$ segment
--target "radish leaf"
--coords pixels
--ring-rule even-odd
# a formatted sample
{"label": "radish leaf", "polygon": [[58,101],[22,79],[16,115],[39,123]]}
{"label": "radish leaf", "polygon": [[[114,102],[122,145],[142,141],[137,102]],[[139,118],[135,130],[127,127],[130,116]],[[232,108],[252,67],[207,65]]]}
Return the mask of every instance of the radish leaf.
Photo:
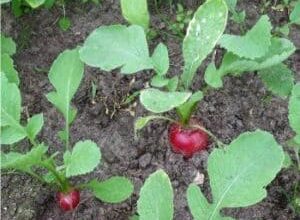
{"label": "radish leaf", "polygon": [[137,203],[137,209],[139,216],[139,220],[147,220],[151,219],[160,220],[169,220],[173,219],[173,214],[174,210],[173,203],[173,191],[170,180],[166,173],[162,170],[158,170],[147,178],[144,184],[141,189],[140,193],[140,197]]}
{"label": "radish leaf", "polygon": [[124,177],[116,176],[100,182],[96,180],[93,180],[86,185],[93,193],[96,197],[102,201],[110,203],[118,203],[123,201],[130,197],[133,192],[134,187],[133,186],[129,179],[128,179]]}
{"label": "radish leaf", "polygon": [[140,97],[140,101],[146,109],[154,113],[161,113],[166,112],[174,108],[179,106],[185,102],[186,102],[189,97],[191,96],[191,92],[164,92],[157,89],[151,88],[141,91]]}
{"label": "radish leaf", "polygon": [[294,79],[293,72],[285,65],[281,63],[281,64],[264,69],[258,72],[258,74],[266,86],[268,90],[281,97],[286,97],[290,94],[294,84]]}
{"label": "radish leaf", "polygon": [[98,165],[100,163],[101,155],[100,149],[98,148],[97,144],[89,140],[85,140],[87,141],[83,141],[77,142],[72,150],[72,152],[67,151],[64,155],[64,163],[66,167],[66,176],[68,177],[85,174],[90,172],[94,170]]}
{"label": "radish leaf", "polygon": [[27,133],[29,138],[34,140],[36,136],[41,130],[43,126],[44,122],[43,117],[43,113],[35,115],[29,119],[26,127]]}
{"label": "radish leaf", "polygon": [[271,45],[268,51],[265,56],[258,59],[252,60],[241,58],[229,52],[224,55],[221,66],[217,70],[213,63],[211,63],[206,70],[205,75],[205,80],[207,84],[215,88],[219,88],[223,86],[222,79],[225,75],[230,74],[237,76],[247,71],[255,71],[264,69],[279,64],[290,56],[295,51],[295,47],[292,42],[286,39],[282,38],[277,38],[273,37],[271,41]]}
{"label": "radish leaf", "polygon": [[72,50],[67,50],[60,54],[57,58],[52,65],[48,76],[51,83],[54,87],[56,91],[51,92],[47,94],[47,98],[63,115],[66,121],[66,125],[70,125],[74,119],[76,114],[76,109],[71,108],[70,104],[73,97],[79,86],[82,79],[84,70],[84,66],[82,62],[81,62],[79,58],[78,49]]}
{"label": "radish leaf", "polygon": [[1,35],[1,55],[6,54],[8,54],[10,56],[14,55],[16,52],[16,45],[12,38],[8,37],[5,37],[2,33]]}
{"label": "radish leaf", "polygon": [[10,152],[6,154],[2,153],[1,154],[1,169],[14,169],[19,171],[30,172],[32,171],[32,166],[39,165],[42,161],[43,156],[44,156],[48,149],[45,145],[41,144],[30,150],[32,151],[30,151],[25,154],[23,154],[15,152]]}
{"label": "radish leaf", "polygon": [[147,0],[121,0],[121,4],[122,14],[125,19],[131,24],[136,25],[138,25],[144,28],[145,31],[147,31],[149,27],[149,22],[150,18],[148,10]]}
{"label": "radish leaf", "polygon": [[274,179],[282,167],[284,159],[284,153],[281,146],[277,143],[272,135],[265,131],[257,130],[256,131],[243,133],[223,149],[215,149],[208,158],[208,172],[213,200],[213,203],[208,203],[204,196],[201,192],[198,187],[192,184],[189,187],[187,195],[190,208],[195,219],[220,219],[220,209],[225,208],[246,207],[254,204],[262,200],[267,195],[265,187]]}
{"label": "radish leaf", "polygon": [[16,84],[8,82],[8,80],[2,72],[0,75],[1,79],[1,98],[2,96],[1,103],[1,144],[12,144],[21,140],[27,136],[26,130],[20,124],[21,102],[21,97],[20,92]]}
{"label": "radish leaf", "polygon": [[183,41],[183,56],[185,64],[184,65],[184,71],[182,76],[182,80],[186,89],[189,87],[195,74],[195,73],[202,62],[213,49],[217,43],[224,32],[227,21],[227,17],[228,11],[226,3],[222,0],[207,0],[204,4],[199,7],[195,13],[193,18],[190,22],[187,31],[187,33]]}
{"label": "radish leaf", "polygon": [[252,29],[247,32],[245,36],[239,36],[224,34],[220,40],[220,45],[225,48],[229,51],[240,57],[248,58],[253,59],[264,56],[267,52],[271,44],[271,32],[272,26],[267,15],[264,16],[262,16]]}
{"label": "radish leaf", "polygon": [[293,87],[291,96],[289,102],[289,113],[288,117],[289,119],[289,123],[291,127],[296,133],[298,136],[299,141],[298,144],[300,144],[300,83],[298,83]]}
{"label": "radish leaf", "polygon": [[121,68],[121,73],[126,74],[131,74],[146,69],[152,69],[153,67],[151,59],[149,56],[148,46],[146,41],[146,37],[142,27],[135,25],[127,27],[123,25],[112,25],[110,26],[103,26],[93,31],[86,40],[83,46],[80,50],[80,57],[82,61],[91,66],[100,68],[106,71],[110,71],[117,68]]}
{"label": "radish leaf", "polygon": [[158,44],[153,53],[151,58],[155,72],[156,70],[157,75],[162,76],[166,74],[169,68],[169,59],[168,50],[166,46],[162,43]]}
{"label": "radish leaf", "polygon": [[9,82],[14,83],[17,85],[19,85],[19,81],[18,72],[15,70],[13,61],[11,57],[7,54],[2,54],[1,57],[1,72],[5,74]]}

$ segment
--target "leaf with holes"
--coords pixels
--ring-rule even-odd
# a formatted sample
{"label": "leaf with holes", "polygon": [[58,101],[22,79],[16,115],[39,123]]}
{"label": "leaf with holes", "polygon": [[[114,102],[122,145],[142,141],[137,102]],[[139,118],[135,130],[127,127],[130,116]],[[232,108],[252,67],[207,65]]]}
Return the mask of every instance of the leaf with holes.
{"label": "leaf with holes", "polygon": [[260,201],[267,196],[266,187],[276,176],[283,164],[284,158],[284,153],[281,146],[276,142],[274,138],[270,133],[259,130],[243,133],[223,149],[215,149],[210,155],[208,159],[208,172],[212,196],[212,203],[209,203],[200,190],[194,183],[190,185],[187,192],[188,203],[193,215],[194,219],[198,220],[203,219],[211,220],[218,219],[223,219],[219,211],[223,208],[227,208],[244,207],[252,205]]}
{"label": "leaf with holes", "polygon": [[268,16],[264,15],[259,20],[252,29],[247,32],[245,36],[239,36],[224,34],[220,40],[219,44],[227,50],[227,51],[231,52],[240,57],[248,58],[249,59],[253,59],[258,58],[264,56],[267,52],[271,44],[271,32],[272,26],[269,20]]}
{"label": "leaf with holes", "polygon": [[96,143],[93,142],[89,140],[85,140],[87,141],[83,141],[77,142],[72,150],[72,152],[66,151],[64,155],[64,163],[66,167],[66,176],[68,177],[80,175],[88,173],[92,171],[97,167],[100,162],[101,157],[101,153],[99,148]]}
{"label": "leaf with holes", "polygon": [[207,0],[204,4],[199,7],[195,13],[193,18],[190,22],[187,31],[187,33],[183,41],[183,46],[184,70],[183,74],[181,78],[186,89],[189,87],[196,72],[198,68],[209,53],[211,53],[216,44],[219,40],[223,33],[227,22],[227,17],[228,11],[226,3],[222,0]]}
{"label": "leaf with holes", "polygon": [[151,88],[142,91],[140,95],[140,101],[145,108],[150,111],[154,113],[161,113],[166,112],[174,108],[179,106],[188,100],[188,99],[191,95],[191,93],[189,92],[164,92],[157,89]]}
{"label": "leaf with holes", "polygon": [[100,68],[106,71],[110,71],[117,68],[121,68],[121,73],[126,74],[131,74],[146,69],[152,69],[153,67],[151,59],[149,56],[149,52],[145,34],[142,27],[135,25],[127,27],[123,25],[113,25],[109,26],[102,26],[92,32],[85,41],[83,46],[80,50],[80,57],[82,61],[91,66]]}
{"label": "leaf with holes", "polygon": [[148,220],[152,219],[161,220],[169,220],[173,219],[173,214],[174,210],[173,203],[173,191],[170,180],[167,174],[163,170],[159,170],[149,176],[146,180],[140,191],[140,197],[137,203],[137,211],[139,215],[139,220]]}
{"label": "leaf with holes", "polygon": [[65,118],[67,125],[71,124],[74,119],[76,114],[76,110],[70,107],[71,101],[79,86],[83,77],[84,67],[83,63],[80,61],[79,56],[78,49],[74,49],[72,50],[67,50],[60,54],[56,59],[52,65],[48,76],[51,83],[54,86],[55,90],[47,94],[47,99],[62,113]]}

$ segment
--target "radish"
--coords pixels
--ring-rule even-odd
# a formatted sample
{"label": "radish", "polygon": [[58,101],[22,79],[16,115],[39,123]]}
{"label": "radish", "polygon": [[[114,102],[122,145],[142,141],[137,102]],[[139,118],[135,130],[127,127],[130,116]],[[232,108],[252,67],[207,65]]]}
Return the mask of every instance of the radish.
{"label": "radish", "polygon": [[80,193],[78,190],[74,189],[73,189],[66,193],[62,192],[58,192],[57,195],[57,201],[61,209],[65,211],[71,211],[77,207],[79,203],[80,199]]}
{"label": "radish", "polygon": [[185,158],[189,158],[193,156],[193,154],[199,151],[205,150],[207,147],[209,143],[209,138],[206,132],[205,132],[199,128],[187,127],[185,127],[178,123],[172,123],[169,128],[168,133],[169,142],[170,142],[172,149],[175,153],[179,153],[183,155]]}

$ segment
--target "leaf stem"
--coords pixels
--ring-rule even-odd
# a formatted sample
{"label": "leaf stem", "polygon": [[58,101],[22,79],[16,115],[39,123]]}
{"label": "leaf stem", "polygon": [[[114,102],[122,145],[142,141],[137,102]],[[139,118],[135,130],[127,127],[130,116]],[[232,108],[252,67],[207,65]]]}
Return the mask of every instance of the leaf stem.
{"label": "leaf stem", "polygon": [[47,161],[45,161],[40,164],[53,174],[55,178],[59,184],[61,188],[62,191],[67,191],[69,187],[69,185],[68,181],[64,178],[63,179],[59,173],[58,173],[53,165],[54,164],[51,164],[49,160]]}
{"label": "leaf stem", "polygon": [[[66,133],[66,149],[67,151],[71,151],[69,144],[69,121],[67,118],[66,123],[66,127],[65,125]],[[68,116],[69,118],[69,115]]]}
{"label": "leaf stem", "polygon": [[209,135],[217,144],[219,146],[225,147],[227,145],[225,144],[216,137],[215,135],[205,128],[201,126],[197,125],[193,125],[192,127],[197,128],[203,131]]}
{"label": "leaf stem", "polygon": [[40,182],[45,183],[47,183],[41,176],[36,173],[32,171],[28,171],[27,173],[29,174],[40,181]]}

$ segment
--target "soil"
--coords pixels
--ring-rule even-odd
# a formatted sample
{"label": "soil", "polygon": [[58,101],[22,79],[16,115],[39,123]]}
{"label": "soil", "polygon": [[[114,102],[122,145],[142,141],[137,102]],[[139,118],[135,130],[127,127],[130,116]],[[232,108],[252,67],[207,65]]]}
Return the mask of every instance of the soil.
{"label": "soil", "polygon": [[[74,179],[74,181],[85,181],[91,178],[104,179],[114,175],[123,175],[131,179],[135,186],[134,196],[122,203],[114,205],[106,204],[90,197],[88,191],[82,194],[84,201],[74,213],[62,213],[53,199],[55,192],[29,177],[25,175],[17,174],[9,175],[2,172],[1,199],[1,216],[3,220],[52,219],[50,220],[77,219],[126,220],[136,212],[136,204],[139,190],[148,175],[160,168],[167,172],[174,188],[175,200],[174,220],[188,220],[192,218],[187,206],[186,195],[187,186],[194,180],[197,174],[204,174],[204,182],[201,187],[205,194],[210,198],[209,185],[206,170],[208,156],[214,146],[212,143],[209,152],[200,152],[187,161],[180,155],[171,152],[167,140],[167,123],[159,121],[151,124],[141,131],[138,140],[134,140],[133,123],[136,117],[148,114],[137,101],[131,106],[119,105],[126,96],[144,87],[152,73],[145,71],[132,76],[124,76],[115,71],[108,73],[92,68],[86,67],[84,80],[72,103],[78,108],[78,115],[71,129],[72,143],[89,138],[96,142],[102,151],[102,163],[93,174]],[[14,58],[21,80],[20,88],[22,92],[23,106],[30,115],[44,112],[45,124],[39,138],[49,145],[52,153],[63,148],[56,134],[63,126],[63,118],[45,98],[45,94],[52,89],[47,77],[47,73],[52,63],[59,53],[68,48],[73,48],[82,43],[89,33],[101,25],[124,23],[117,0],[104,0],[100,7],[90,3],[86,4],[70,2],[66,5],[66,16],[71,19],[72,25],[69,31],[64,32],[59,29],[57,23],[58,19],[63,13],[61,8],[57,6],[49,10],[45,9],[36,10],[16,19],[12,14],[10,8],[2,7],[2,23],[1,32],[13,37],[17,43],[18,50]],[[226,77],[222,89],[209,91],[197,108],[196,115],[207,129],[211,131],[223,142],[228,143],[242,132],[259,128],[271,132],[282,146],[293,134],[288,124],[287,113],[287,100],[273,96],[266,89],[255,73],[247,73],[238,78]],[[300,218],[296,216],[289,204],[289,199],[292,194],[294,184],[300,180],[298,173],[292,169],[283,169],[272,183],[267,187],[268,195],[262,202],[247,208],[229,209],[223,210],[225,214],[240,219],[292,220]],[[272,10],[271,5],[262,12],[262,5],[260,1],[241,0],[238,7],[247,11],[246,27],[251,27],[262,13],[268,13],[274,26],[279,26],[287,21],[286,13]],[[171,63],[170,75],[180,74],[182,63],[180,39],[163,34],[151,41],[151,51],[158,42],[162,41],[168,45]],[[300,49],[286,62],[294,70],[296,79],[300,81]],[[292,26],[289,38],[300,48],[300,27]],[[161,21],[152,9],[152,24],[166,32],[166,24]],[[192,89],[197,90],[203,85],[203,66],[199,72]],[[238,33],[239,29],[237,25],[230,21],[226,33]],[[91,85],[93,81],[98,88],[94,104],[91,99]],[[161,11],[165,16],[174,16],[174,11],[162,5]],[[16,147],[22,150],[28,149],[28,143],[24,141]],[[189,7],[195,9],[199,1],[188,1]]]}

